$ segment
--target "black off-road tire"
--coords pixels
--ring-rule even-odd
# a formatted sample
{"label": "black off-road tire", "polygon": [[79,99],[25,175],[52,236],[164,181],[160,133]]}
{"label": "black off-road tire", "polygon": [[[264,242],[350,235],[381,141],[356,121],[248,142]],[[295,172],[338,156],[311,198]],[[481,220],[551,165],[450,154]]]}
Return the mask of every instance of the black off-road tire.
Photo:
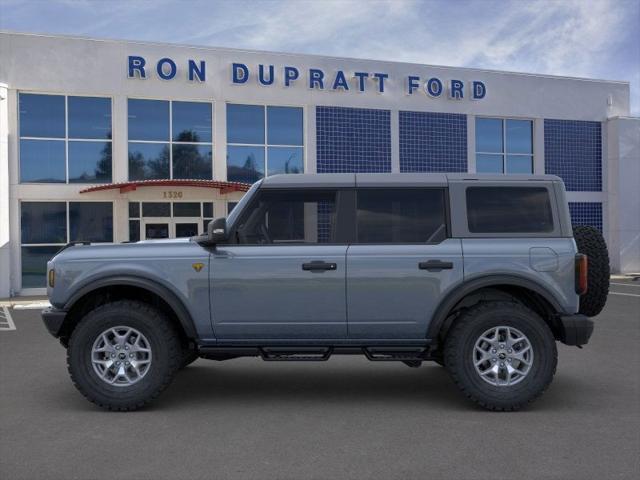
{"label": "black off-road tire", "polygon": [[[118,411],[131,411],[143,407],[156,398],[171,382],[182,361],[182,349],[178,333],[165,314],[150,305],[139,301],[122,300],[105,304],[88,313],[79,323],[72,333],[67,351],[67,365],[72,380],[77,389],[90,401],[104,409]],[[152,362],[147,373],[136,383],[126,386],[118,386],[110,385],[98,377],[92,365],[91,357],[93,344],[99,335],[110,327],[125,326],[134,328],[148,339],[152,353]]]}
{"label": "black off-road tire", "polygon": [[[467,397],[485,409],[496,411],[512,411],[517,410],[533,401],[545,391],[551,382],[555,373],[557,362],[557,350],[554,336],[547,324],[534,312],[518,302],[501,301],[478,304],[461,315],[451,329],[445,341],[444,353],[445,365],[455,383]],[[522,332],[529,340],[534,353],[531,369],[524,379],[514,385],[506,386],[495,386],[484,381],[474,367],[473,353],[477,339],[486,331],[497,326],[510,326]]]}
{"label": "black off-road tire", "polygon": [[194,348],[184,347],[182,352],[182,356],[181,360],[180,369],[184,369],[192,363],[199,358],[197,351]]}
{"label": "black off-road tire", "polygon": [[606,303],[609,291],[610,273],[610,268],[608,251],[606,243],[600,231],[593,227],[587,226],[577,226],[573,228],[574,239],[579,252],[587,255],[588,259],[588,288],[586,293],[580,297],[580,306],[579,313],[592,317],[598,315],[602,310]]}

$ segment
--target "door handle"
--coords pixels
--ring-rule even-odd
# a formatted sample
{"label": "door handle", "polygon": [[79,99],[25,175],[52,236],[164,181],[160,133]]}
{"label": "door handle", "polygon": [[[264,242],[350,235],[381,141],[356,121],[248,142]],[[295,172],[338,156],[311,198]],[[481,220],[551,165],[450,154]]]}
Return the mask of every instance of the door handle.
{"label": "door handle", "polygon": [[453,262],[448,262],[437,260],[428,260],[430,261],[420,262],[419,265],[419,269],[423,270],[434,271],[440,271],[446,269],[453,269]]}
{"label": "door handle", "polygon": [[332,271],[337,269],[337,263],[332,263],[321,261],[310,261],[312,262],[302,264],[302,270],[314,272]]}

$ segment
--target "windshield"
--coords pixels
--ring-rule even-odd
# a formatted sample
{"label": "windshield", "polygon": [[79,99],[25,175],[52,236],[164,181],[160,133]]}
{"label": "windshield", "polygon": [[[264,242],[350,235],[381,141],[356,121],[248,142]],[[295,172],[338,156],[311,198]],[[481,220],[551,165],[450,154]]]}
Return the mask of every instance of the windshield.
{"label": "windshield", "polygon": [[230,231],[230,227],[232,227],[241,211],[243,210],[245,206],[255,193],[262,181],[262,180],[257,181],[259,182],[255,182],[234,208],[227,218],[227,227]]}

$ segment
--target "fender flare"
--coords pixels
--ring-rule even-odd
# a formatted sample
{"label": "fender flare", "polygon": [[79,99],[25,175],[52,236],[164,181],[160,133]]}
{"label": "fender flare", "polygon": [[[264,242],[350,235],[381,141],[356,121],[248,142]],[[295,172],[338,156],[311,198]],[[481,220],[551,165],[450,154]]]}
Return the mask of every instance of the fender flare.
{"label": "fender flare", "polygon": [[466,282],[453,289],[438,305],[427,330],[427,338],[437,340],[442,327],[452,308],[465,297],[474,291],[484,288],[501,285],[507,285],[525,288],[536,293],[546,300],[557,313],[563,310],[561,304],[550,291],[550,290],[529,279],[518,276],[502,274],[497,274],[477,278]]}
{"label": "fender flare", "polygon": [[197,338],[197,335],[193,320],[183,301],[179,299],[177,295],[168,288],[155,281],[142,277],[130,275],[118,275],[99,279],[83,286],[76,290],[65,304],[64,310],[68,311],[83,297],[91,292],[105,287],[114,286],[129,286],[141,288],[149,291],[157,295],[168,304],[175,314],[186,336],[191,339]]}

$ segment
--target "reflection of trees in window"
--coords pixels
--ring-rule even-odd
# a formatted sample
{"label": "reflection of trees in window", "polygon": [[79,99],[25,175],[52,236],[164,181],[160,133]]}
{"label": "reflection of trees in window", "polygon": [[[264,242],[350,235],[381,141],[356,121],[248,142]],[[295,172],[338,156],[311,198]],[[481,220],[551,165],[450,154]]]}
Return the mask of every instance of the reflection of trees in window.
{"label": "reflection of trees in window", "polygon": [[[173,177],[183,179],[212,179],[212,160],[210,150],[204,156],[200,149],[201,147],[192,143],[174,143],[173,148]],[[184,130],[177,137],[176,142],[196,142],[200,141],[198,134],[194,131],[190,130]]]}
{"label": "reflection of trees in window", "polygon": [[140,151],[129,152],[129,175],[132,180],[148,179],[165,179],[169,178],[169,162],[170,154],[168,145],[164,145],[156,158],[149,158],[145,159],[144,155]]}
{"label": "reflection of trees in window", "polygon": [[296,154],[291,153],[285,163],[284,168],[284,173],[288,173],[286,174],[293,173],[291,174],[298,173],[302,173],[301,169],[296,165],[291,166],[291,163],[295,161]]}
{"label": "reflection of trees in window", "polygon": [[254,154],[250,152],[247,156],[242,166],[238,166],[228,165],[228,178],[233,178],[235,181],[247,183],[254,183],[263,177],[262,173],[258,169],[257,161]]}
{"label": "reflection of trees in window", "polygon": [[[112,175],[112,143],[106,143],[101,151],[100,161],[98,161],[95,172],[95,176],[96,180],[100,180],[111,181]],[[110,131],[107,138],[111,139],[111,133]]]}
{"label": "reflection of trees in window", "polygon": [[196,131],[190,130],[184,130],[178,134],[178,136],[175,141],[178,142],[192,142],[196,143],[201,141]]}

